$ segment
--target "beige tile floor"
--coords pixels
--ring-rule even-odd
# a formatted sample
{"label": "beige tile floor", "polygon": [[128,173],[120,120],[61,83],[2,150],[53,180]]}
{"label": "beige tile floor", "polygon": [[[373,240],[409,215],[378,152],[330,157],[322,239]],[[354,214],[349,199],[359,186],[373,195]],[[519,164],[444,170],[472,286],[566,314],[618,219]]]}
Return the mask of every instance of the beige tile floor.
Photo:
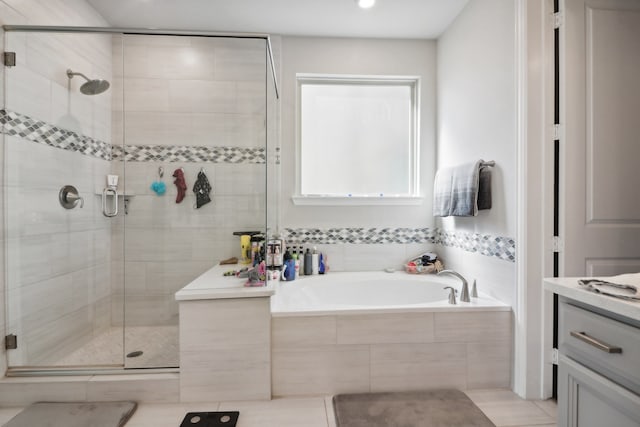
{"label": "beige tile floor", "polygon": [[[178,427],[187,412],[224,411],[239,410],[240,414],[237,427],[335,427],[331,397],[321,397],[303,398],[281,398],[264,401],[210,403],[140,404],[135,414],[126,425],[126,427]],[[524,401],[509,390],[475,390],[467,392],[470,397],[498,427],[508,426],[515,427],[550,427],[556,425],[556,406],[554,401]],[[19,412],[22,408],[0,408],[0,425],[4,424]]]}

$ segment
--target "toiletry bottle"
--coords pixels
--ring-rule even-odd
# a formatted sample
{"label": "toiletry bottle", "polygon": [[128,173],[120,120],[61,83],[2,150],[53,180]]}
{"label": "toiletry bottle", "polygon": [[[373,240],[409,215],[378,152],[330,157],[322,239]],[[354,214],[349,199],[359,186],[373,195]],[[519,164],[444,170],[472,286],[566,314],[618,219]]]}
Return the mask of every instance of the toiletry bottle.
{"label": "toiletry bottle", "polygon": [[283,276],[286,281],[291,281],[295,279],[295,265],[292,256],[287,248],[283,256]]}
{"label": "toiletry bottle", "polygon": [[319,262],[318,273],[320,274],[324,274],[325,272],[325,265],[324,258],[322,253],[320,253],[319,256]]}
{"label": "toiletry bottle", "polygon": [[303,246],[300,246],[299,249],[298,254],[299,254],[298,258],[299,266],[298,271],[298,275],[301,276],[305,274],[304,269],[304,259],[305,257],[304,250]]}
{"label": "toiletry bottle", "polygon": [[260,250],[256,250],[252,255],[253,259],[253,267],[255,267],[263,263],[265,264],[265,268],[266,268],[266,264],[264,261]]}
{"label": "toiletry bottle", "polygon": [[267,268],[273,268],[274,266],[274,248],[273,244],[269,243],[267,246]]}
{"label": "toiletry bottle", "polygon": [[308,247],[307,249],[304,258],[304,275],[311,275],[312,273],[312,255]]}
{"label": "toiletry bottle", "polygon": [[283,261],[281,252],[281,248],[279,244],[275,244],[277,245],[274,245],[274,265],[277,269],[283,265]]}
{"label": "toiletry bottle", "polygon": [[287,281],[291,281],[295,280],[295,261],[291,258],[285,261],[286,267],[287,265],[286,272],[286,277]]}
{"label": "toiletry bottle", "polygon": [[292,254],[295,266],[295,274],[296,278],[299,276],[300,272],[300,257],[295,247],[292,247],[293,253],[294,254]]}
{"label": "toiletry bottle", "polygon": [[314,246],[313,250],[312,259],[312,273],[313,275],[318,274],[319,260],[319,256],[317,251],[317,247]]}

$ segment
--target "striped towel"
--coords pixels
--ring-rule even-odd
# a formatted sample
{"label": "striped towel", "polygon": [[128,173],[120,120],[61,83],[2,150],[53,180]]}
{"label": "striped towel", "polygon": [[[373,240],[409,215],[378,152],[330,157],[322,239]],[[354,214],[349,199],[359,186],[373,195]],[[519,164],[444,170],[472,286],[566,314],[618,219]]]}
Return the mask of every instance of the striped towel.
{"label": "striped towel", "polygon": [[478,210],[491,209],[491,171],[489,167],[481,166],[484,160],[448,168],[444,168],[438,171],[435,178],[434,189],[433,215],[441,217],[454,216],[477,216]]}
{"label": "striped towel", "polygon": [[606,278],[615,282],[612,282],[598,278],[582,279],[578,280],[578,284],[582,286],[586,290],[608,296],[612,297],[636,302],[640,301],[640,293],[639,289],[640,273],[635,273],[631,274],[625,274]]}

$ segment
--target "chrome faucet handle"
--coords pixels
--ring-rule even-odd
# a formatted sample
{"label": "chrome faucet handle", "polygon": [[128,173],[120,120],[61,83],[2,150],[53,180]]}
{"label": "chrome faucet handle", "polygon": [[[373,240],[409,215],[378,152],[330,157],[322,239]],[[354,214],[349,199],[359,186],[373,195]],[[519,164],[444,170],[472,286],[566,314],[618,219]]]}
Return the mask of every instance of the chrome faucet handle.
{"label": "chrome faucet handle", "polygon": [[74,186],[68,185],[64,185],[61,189],[59,193],[59,201],[62,207],[66,209],[73,209],[80,201],[80,208],[83,208],[84,204],[84,199],[79,194],[78,190]]}
{"label": "chrome faucet handle", "polygon": [[455,305],[457,304],[456,297],[455,295],[456,291],[453,287],[448,286],[443,288],[444,290],[448,289],[450,290],[449,294],[448,299],[449,304]]}
{"label": "chrome faucet handle", "polygon": [[460,301],[465,302],[470,302],[470,300],[468,284],[467,280],[459,273],[455,271],[451,270],[443,270],[439,272],[438,271],[437,275],[445,274],[449,274],[455,276],[461,280],[462,282],[462,286],[460,298]]}

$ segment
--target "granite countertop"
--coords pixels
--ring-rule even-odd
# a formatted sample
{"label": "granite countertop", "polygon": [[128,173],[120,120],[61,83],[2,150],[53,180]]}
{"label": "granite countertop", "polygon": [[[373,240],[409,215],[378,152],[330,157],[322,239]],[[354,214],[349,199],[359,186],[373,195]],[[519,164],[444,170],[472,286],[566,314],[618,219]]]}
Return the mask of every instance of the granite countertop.
{"label": "granite countertop", "polygon": [[[578,284],[578,280],[585,277],[569,277],[565,278],[544,278],[544,287],[546,290],[571,299],[603,309],[635,320],[640,321],[640,302],[629,301],[599,294],[585,290]],[[616,282],[615,277],[601,277],[600,279],[612,282]]]}
{"label": "granite countertop", "polygon": [[175,299],[179,301],[238,298],[267,297],[273,295],[275,291],[273,281],[267,282],[267,286],[257,287],[245,287],[246,279],[240,279],[233,276],[223,276],[224,272],[231,270],[239,270],[245,266],[237,264],[231,264],[229,265],[217,265],[201,275],[179,291],[175,293]]}

